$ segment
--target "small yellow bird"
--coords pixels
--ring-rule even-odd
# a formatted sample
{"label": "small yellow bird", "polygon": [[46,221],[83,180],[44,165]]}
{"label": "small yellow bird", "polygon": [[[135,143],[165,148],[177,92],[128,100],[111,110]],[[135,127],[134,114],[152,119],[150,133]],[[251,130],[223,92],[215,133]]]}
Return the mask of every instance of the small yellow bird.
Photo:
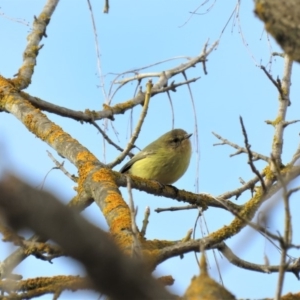
{"label": "small yellow bird", "polygon": [[187,133],[181,129],[175,129],[166,133],[153,142],[151,143],[138,153],[120,169],[120,173],[127,173],[147,179],[155,180],[163,184],[171,184],[177,181],[186,171],[189,165],[191,154],[191,143],[189,139],[192,134]]}

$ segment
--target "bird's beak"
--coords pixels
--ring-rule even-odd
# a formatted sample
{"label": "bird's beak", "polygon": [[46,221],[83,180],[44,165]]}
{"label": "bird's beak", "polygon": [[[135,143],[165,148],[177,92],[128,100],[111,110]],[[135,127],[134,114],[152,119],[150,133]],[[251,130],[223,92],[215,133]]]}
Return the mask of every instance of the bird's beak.
{"label": "bird's beak", "polygon": [[188,134],[186,134],[185,137],[185,139],[189,139],[192,135],[192,133]]}

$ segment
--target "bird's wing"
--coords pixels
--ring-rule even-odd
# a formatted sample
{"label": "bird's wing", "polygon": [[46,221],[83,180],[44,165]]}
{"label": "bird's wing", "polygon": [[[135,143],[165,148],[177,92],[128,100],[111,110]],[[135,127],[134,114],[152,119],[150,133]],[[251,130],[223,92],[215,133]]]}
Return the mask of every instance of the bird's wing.
{"label": "bird's wing", "polygon": [[135,162],[143,159],[155,153],[154,151],[142,151],[138,153],[129,161],[121,168],[119,172],[122,173],[124,173],[128,171]]}

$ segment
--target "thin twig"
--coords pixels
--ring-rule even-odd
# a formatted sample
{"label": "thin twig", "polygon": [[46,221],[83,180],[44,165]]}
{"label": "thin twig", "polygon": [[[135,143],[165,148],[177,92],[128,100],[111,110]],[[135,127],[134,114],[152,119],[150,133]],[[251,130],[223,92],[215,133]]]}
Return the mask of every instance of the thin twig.
{"label": "thin twig", "polygon": [[188,13],[190,13],[190,17],[181,25],[178,27],[180,28],[186,25],[194,15],[203,15],[209,12],[213,7],[216,2],[216,0],[214,0],[214,2],[206,9],[205,13],[197,13],[198,10],[207,3],[210,1],[206,0],[204,1],[195,9],[194,10],[194,11]]}
{"label": "thin twig", "polygon": [[171,92],[167,91],[167,94],[170,105],[172,118],[172,131],[174,128],[174,118],[175,120],[174,114],[174,110],[173,103],[171,98],[170,93]]}
{"label": "thin twig", "polygon": [[[181,64],[178,66],[174,68],[165,71],[166,75],[167,75],[167,79],[184,71],[197,64],[198,63],[203,62],[207,57],[215,48],[218,44],[218,41],[215,41],[207,50],[208,41],[204,46],[202,51],[198,56],[191,58],[189,58],[188,62]],[[121,83],[128,82],[133,80],[140,79],[147,77],[161,77],[161,72],[154,72],[156,73],[138,74],[134,77],[123,79],[122,81],[116,82],[114,83]]]}
{"label": "thin twig", "polygon": [[[199,213],[197,219],[200,221],[204,220],[203,221],[207,234],[209,235],[210,233],[205,217],[203,209],[198,207]],[[224,284],[223,280],[219,263],[216,256],[215,249],[212,249],[213,254],[214,258],[218,273],[220,282],[222,285],[223,287],[224,285]],[[200,226],[202,235],[204,238],[204,232],[201,221],[200,224]],[[196,259],[199,266],[200,268],[200,265],[198,259]],[[204,250],[205,249],[200,250],[202,253]],[[201,244],[200,245],[201,247]]]}
{"label": "thin twig", "polygon": [[275,56],[284,57],[284,53],[274,52],[272,52],[272,55]]}
{"label": "thin twig", "polygon": [[289,125],[294,124],[300,122],[300,120],[293,120],[291,121],[287,121],[283,122],[283,126],[286,127]]}
{"label": "thin twig", "polygon": [[284,95],[281,84],[280,84],[277,79],[277,81],[273,79],[272,75],[268,72],[264,66],[260,65],[260,67],[264,72],[269,79],[274,85],[277,89],[282,99],[284,99]]}
{"label": "thin twig", "polygon": [[102,70],[101,62],[100,55],[101,57],[99,44],[97,30],[95,21],[92,7],[90,1],[91,0],[87,0],[88,6],[90,11],[93,29],[94,36],[95,42],[96,53],[97,61],[97,65],[98,73],[100,78],[100,82],[101,90],[102,90],[105,102],[107,103],[108,99],[107,94],[105,90],[105,86],[104,77]]}
{"label": "thin twig", "polygon": [[[97,128],[100,133],[101,133],[103,137],[109,144],[113,146],[118,150],[123,153],[124,149],[120,147],[120,146],[113,142],[105,132],[105,131],[101,129],[101,128],[95,121],[91,121],[91,124]],[[128,153],[128,156],[132,158],[135,155],[132,153]]]}
{"label": "thin twig", "polygon": [[[171,58],[161,61],[136,69],[129,70],[121,73],[122,74],[117,74],[117,76],[115,80],[114,79],[113,84],[125,84],[131,81],[144,79],[145,78],[161,77],[161,72],[154,72],[144,73],[140,74],[139,71],[150,68],[151,67],[165,63],[173,60],[182,59],[190,60],[191,58],[192,57],[184,56],[179,56]],[[135,73],[135,76],[123,79],[119,81],[115,81],[120,77],[125,75],[125,74]],[[112,74],[114,73],[110,73],[108,74]]]}
{"label": "thin twig", "polygon": [[[196,193],[200,192],[199,191],[199,170],[200,158],[199,143],[199,139],[198,126],[196,110],[194,98],[192,93],[191,88],[189,84],[187,84],[188,89],[192,106],[193,110],[194,122],[194,138],[196,142],[196,147],[195,152],[197,153],[196,166],[196,172],[195,181]],[[182,73],[186,81],[187,81],[187,76],[184,70]],[[206,47],[203,51],[205,53],[206,51]],[[204,47],[208,46],[207,45],[207,43],[206,43]]]}
{"label": "thin twig", "polygon": [[[268,240],[273,246],[279,250],[280,250],[279,247],[272,241],[275,240],[281,243],[282,239],[281,236],[273,234],[264,227],[258,224],[256,224],[246,219],[242,216],[236,211],[231,208],[229,208],[222,200],[222,203],[233,215],[249,225],[252,228],[258,232]],[[293,245],[289,245],[289,247],[296,247]],[[218,201],[218,198],[215,199]]]}
{"label": "thin twig", "polygon": [[145,118],[146,116],[149,103],[151,95],[151,90],[153,85],[151,80],[149,80],[147,84],[145,96],[145,99],[143,108],[138,122],[131,138],[127,145],[121,154],[113,161],[107,165],[110,168],[112,168],[122,161],[132,148],[138,136]]}
{"label": "thin twig", "polygon": [[144,238],[145,236],[147,227],[149,223],[150,212],[150,208],[148,205],[145,210],[144,216],[143,223],[141,231],[141,234]]}
{"label": "thin twig", "polygon": [[281,254],[280,265],[278,277],[278,282],[276,290],[275,299],[276,300],[280,300],[282,291],[285,273],[286,267],[286,260],[287,250],[289,246],[291,243],[292,232],[291,221],[291,217],[289,203],[289,195],[292,193],[296,191],[296,190],[293,191],[289,194],[287,190],[287,187],[280,173],[280,169],[278,165],[277,166],[276,161],[272,156],[271,158],[276,169],[277,177],[282,186],[283,192],[283,199],[285,216],[284,229],[284,235],[280,243],[282,251]]}
{"label": "thin twig", "polygon": [[103,9],[103,13],[107,13],[108,15],[109,11],[109,0],[105,0],[105,4]]}
{"label": "thin twig", "polygon": [[264,193],[266,192],[266,186],[263,178],[259,172],[256,168],[253,162],[253,154],[250,148],[251,148],[251,146],[248,142],[248,138],[247,134],[243,121],[242,117],[240,115],[240,122],[242,129],[242,134],[243,132],[245,146],[247,150],[248,156],[248,163],[250,166],[252,171],[256,174],[259,179]]}
{"label": "thin twig", "polygon": [[244,35],[243,30],[241,23],[240,14],[241,0],[239,0],[237,1],[236,10],[236,16],[238,31],[241,37],[242,41],[243,44],[252,60],[257,67],[258,64],[256,60],[254,55],[249,47],[249,44],[246,39]]}
{"label": "thin twig", "polygon": [[186,234],[185,237],[180,241],[182,242],[186,242],[191,240],[192,232],[193,234],[193,229],[189,229]]}
{"label": "thin twig", "polygon": [[52,154],[47,150],[46,151],[51,160],[55,163],[56,167],[57,168],[53,168],[50,170],[54,169],[58,169],[62,171],[66,176],[72,180],[72,181],[77,182],[77,177],[75,175],[71,175],[64,167],[64,162],[60,163],[56,160]]}
{"label": "thin twig", "polygon": [[[236,153],[230,155],[230,157],[243,153],[248,153],[247,149],[240,146],[222,137],[218,134],[214,132],[211,133],[220,140],[223,142],[214,144],[214,146],[223,145],[227,144],[228,145],[238,150]],[[269,162],[269,158],[268,157],[256,152],[252,151],[252,156],[254,160],[256,160],[260,159],[264,161]]]}
{"label": "thin twig", "polygon": [[154,211],[158,213],[168,211],[178,211],[185,210],[196,209],[199,207],[196,205],[189,205],[185,206],[172,207],[166,208],[156,208]]}
{"label": "thin twig", "polygon": [[[236,196],[236,199],[245,191],[249,189],[253,190],[252,189],[256,186],[255,185],[259,180],[259,178],[257,177],[254,178],[245,183],[242,184],[244,185],[234,190],[226,192],[218,196],[218,198],[227,199],[232,198],[230,197]],[[260,173],[262,177],[265,176],[264,172],[263,172],[261,173]]]}

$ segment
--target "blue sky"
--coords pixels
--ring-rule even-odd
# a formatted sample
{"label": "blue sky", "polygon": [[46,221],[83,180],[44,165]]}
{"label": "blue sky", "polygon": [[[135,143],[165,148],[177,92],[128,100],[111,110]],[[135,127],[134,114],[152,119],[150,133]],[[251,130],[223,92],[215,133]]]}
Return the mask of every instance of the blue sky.
{"label": "blue sky", "polygon": [[[207,64],[208,75],[204,75],[201,64],[186,73],[189,78],[201,76],[200,80],[191,85],[195,103],[199,132],[200,170],[197,174],[197,155],[194,151],[188,172],[174,185],[182,189],[209,193],[215,196],[240,186],[239,176],[246,181],[254,177],[244,155],[229,157],[235,151],[228,146],[212,146],[219,141],[212,135],[213,131],[243,147],[243,138],[239,122],[239,115],[243,117],[252,149],[265,155],[270,155],[274,129],[264,120],[275,120],[278,107],[278,92],[257,65],[262,64],[269,69],[274,78],[283,76],[283,59],[277,56],[269,64],[271,51],[280,51],[273,39],[267,36],[260,21],[254,14],[252,1],[242,1],[238,20],[231,20],[224,31],[217,49],[209,56]],[[200,14],[194,16],[186,23],[192,11],[201,4],[197,1],[127,1],[111,2],[110,14],[102,14],[103,2],[91,0],[97,26],[106,92],[117,74],[178,56],[192,57],[198,55],[207,40],[211,44],[219,38],[236,4],[236,0],[209,2],[199,10]],[[46,101],[75,110],[100,110],[104,102],[97,69],[94,38],[87,2],[66,0],[59,3],[47,29],[47,38],[42,41],[44,45],[39,54],[31,86],[25,91]],[[50,151],[58,160],[63,161],[52,149],[26,130],[20,122],[9,114],[1,113],[0,122],[0,134],[1,152],[0,169],[14,172],[38,188],[53,165],[45,150]],[[31,24],[34,16],[39,14],[45,1],[1,0],[0,29],[1,42],[0,55],[0,74],[11,78],[22,64],[22,55],[31,26],[24,25],[23,20]],[[139,226],[142,221],[144,208],[149,205],[152,210],[147,235],[148,239],[180,240],[194,224],[197,215],[197,211],[154,213],[154,208],[179,205],[171,200],[134,191],[134,200],[139,209],[137,220]],[[259,298],[274,296],[278,274],[267,275],[240,269],[230,264],[216,252],[225,286],[238,297]],[[165,132],[171,129],[172,121],[168,99],[165,94],[151,98],[148,114],[136,144],[142,148]],[[255,263],[263,263],[264,252],[273,264],[279,264],[278,252],[258,234],[249,229],[244,229],[241,233],[225,242],[242,258]],[[85,146],[102,161],[104,157],[103,140],[94,127],[47,113],[50,118]],[[174,257],[157,268],[156,273],[162,275],[172,275],[176,281],[172,290],[182,295],[193,276],[199,273],[193,254],[187,254],[183,260]],[[52,265],[30,258],[23,262],[16,271],[24,274],[26,278],[56,274],[77,274],[82,267],[70,263],[71,259],[56,259]],[[175,127],[193,133],[195,126],[192,106],[187,87],[181,87],[171,94],[175,112]],[[66,203],[75,195],[74,184],[59,171],[53,170],[46,178],[44,188],[58,196]],[[116,116],[114,124],[118,137],[109,125],[108,134],[123,147],[130,136],[130,113]],[[299,124],[296,123],[285,130],[283,163],[289,162],[299,143]],[[230,223],[232,216],[228,213],[211,208],[204,214],[210,233]],[[270,212],[269,229],[275,232],[284,230],[281,200]],[[291,91],[292,105],[288,108],[287,120],[299,119],[299,86],[292,84]],[[106,224],[97,206],[92,205],[83,213],[89,220],[105,229]],[[133,96],[135,87],[134,83],[126,86],[117,93],[113,100],[113,104],[128,100]],[[287,273],[283,293],[299,291],[299,284],[294,275]],[[177,66],[186,60],[176,59],[140,72],[156,72]],[[210,274],[218,281],[215,261],[209,253]],[[107,146],[105,153],[106,162],[110,162],[118,153]],[[299,76],[299,65],[293,65],[292,83],[296,83]],[[2,244],[0,259],[4,259],[12,247]],[[246,192],[236,203],[240,204],[250,199],[250,192]],[[133,125],[137,121],[141,108],[137,107],[133,113]],[[294,196],[291,202],[293,212],[300,208]],[[77,170],[67,161],[64,166],[73,174]],[[75,299],[75,294],[65,293],[61,299]],[[256,166],[261,169],[266,165],[257,161]],[[300,221],[294,219],[294,233]],[[175,78],[176,82],[185,80],[181,75]],[[193,148],[197,148],[195,136],[192,138]],[[200,229],[198,224],[195,236],[200,237]],[[126,190],[122,190],[124,198],[128,198]],[[300,243],[295,233],[294,243]],[[89,294],[90,299],[96,299],[95,294]],[[199,187],[194,185],[199,176]],[[211,11],[205,13],[212,4]],[[291,255],[297,256],[296,250]]]}

